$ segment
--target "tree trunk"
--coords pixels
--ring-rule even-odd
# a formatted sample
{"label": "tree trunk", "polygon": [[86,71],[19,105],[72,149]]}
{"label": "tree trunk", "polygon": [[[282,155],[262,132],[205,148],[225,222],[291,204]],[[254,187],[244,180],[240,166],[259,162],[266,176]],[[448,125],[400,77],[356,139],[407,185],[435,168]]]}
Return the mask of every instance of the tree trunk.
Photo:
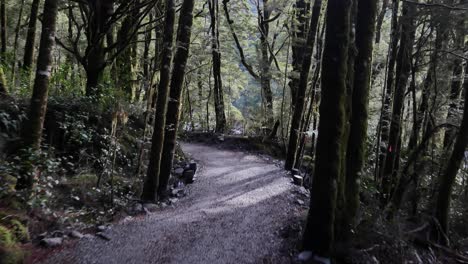
{"label": "tree trunk", "polygon": [[[23,128],[22,133],[23,146],[26,148],[30,147],[39,151],[41,140],[43,127],[47,106],[49,82],[51,72],[52,52],[54,47],[57,15],[58,9],[58,4],[59,0],[45,0],[43,22],[41,37],[36,73],[28,118]],[[19,177],[16,188],[19,189],[30,189],[33,185],[34,178],[29,174]]]}
{"label": "tree trunk", "polygon": [[1,48],[2,57],[5,56],[7,49],[7,25],[6,6],[6,0],[1,0],[0,5],[0,34]]}
{"label": "tree trunk", "polygon": [[170,73],[172,56],[173,37],[174,33],[175,9],[175,4],[173,0],[166,0],[166,12],[163,44],[163,55],[161,61],[160,79],[158,87],[158,95],[157,99],[151,150],[148,168],[142,194],[142,200],[151,201],[157,200],[157,191],[159,180],[161,162],[164,140],[164,134],[166,119],[169,90]]}
{"label": "tree trunk", "polygon": [[297,0],[295,4],[295,19],[292,19],[292,33],[291,31],[292,39],[292,64],[293,70],[290,74],[290,82],[289,84],[291,92],[291,103],[292,109],[294,109],[296,101],[298,87],[300,79],[300,73],[302,68],[302,64],[304,57],[305,49],[307,38],[307,33],[308,23],[307,18],[310,7],[310,3],[308,3],[304,0]]}
{"label": "tree trunk", "polygon": [[346,154],[346,184],[345,188],[346,212],[345,220],[347,224],[346,228],[350,231],[356,224],[356,218],[359,207],[359,200],[360,180],[363,170],[366,158],[367,127],[368,123],[368,111],[371,71],[372,67],[373,41],[377,7],[375,0],[359,0],[357,14],[355,43],[357,51],[354,68],[354,81],[352,97],[352,109],[351,113],[349,135]]}
{"label": "tree trunk", "polygon": [[158,189],[158,194],[162,194],[166,192],[169,178],[172,167],[174,154],[176,145],[177,132],[178,128],[182,89],[185,76],[185,70],[189,53],[191,33],[191,30],[193,22],[193,16],[194,0],[184,0],[181,8],[178,28],[177,43],[178,43],[174,61],[174,66],[171,79],[170,88],[170,93],[166,119],[164,143],[160,169],[160,183]]}
{"label": "tree trunk", "polygon": [[380,133],[379,160],[378,167],[380,171],[378,176],[381,178],[385,160],[386,154],[388,147],[388,140],[390,128],[391,121],[392,107],[392,98],[395,76],[395,66],[397,57],[398,47],[398,43],[399,39],[398,37],[399,29],[398,16],[399,4],[399,0],[392,0],[393,5],[392,8],[391,36],[391,43],[389,47],[389,56],[387,68],[387,77],[385,91],[382,108],[382,116],[380,121],[380,125],[381,129]]}
{"label": "tree trunk", "polygon": [[[463,117],[458,134],[456,138],[454,148],[446,165],[445,171],[440,180],[440,184],[438,188],[438,194],[436,202],[435,216],[440,225],[441,231],[448,235],[448,228],[450,205],[450,201],[454,182],[468,144],[468,85],[464,85],[465,90],[465,94],[464,98],[465,102],[464,106]],[[442,242],[446,242],[444,240],[440,239]]]}
{"label": "tree trunk", "polygon": [[395,172],[399,165],[399,160],[401,144],[402,117],[404,100],[405,100],[406,87],[411,68],[412,53],[416,27],[415,25],[416,7],[413,3],[408,3],[404,2],[403,6],[402,25],[400,46],[398,51],[398,55],[396,69],[396,80],[392,114],[388,144],[385,161],[385,165],[383,168],[383,195],[385,195],[387,202],[396,181],[395,176]]}
{"label": "tree trunk", "polygon": [[[450,87],[449,103],[449,107],[446,119],[447,119],[447,123],[454,123],[456,120],[458,110],[460,94],[462,89],[463,77],[463,60],[457,56],[453,61],[453,66],[452,79]],[[468,47],[468,43],[464,43],[466,34],[465,19],[461,19],[457,26],[456,34],[454,42],[455,46],[454,48],[462,53],[464,47]],[[447,148],[452,142],[455,134],[453,128],[449,128],[445,131],[444,142],[444,148]],[[465,76],[468,76],[466,69],[465,71]],[[464,68],[468,69],[468,62],[466,67]]]}
{"label": "tree trunk", "polygon": [[382,0],[382,4],[380,12],[378,16],[377,21],[375,37],[375,43],[378,44],[380,43],[381,35],[381,30],[387,9],[388,8],[389,0]]}
{"label": "tree trunk", "polygon": [[28,26],[24,51],[24,55],[22,69],[25,70],[29,70],[32,66],[34,54],[36,34],[37,20],[39,9],[40,0],[33,0],[31,7],[31,9]]}
{"label": "tree trunk", "polygon": [[270,132],[274,125],[273,96],[271,88],[271,83],[270,60],[268,43],[269,31],[269,26],[270,12],[268,0],[263,0],[263,14],[260,14],[260,10],[258,11],[260,17],[259,21],[260,23],[259,27],[261,32],[260,31],[260,36],[261,62],[261,69],[260,81],[263,94],[265,100],[266,114],[266,126]]}
{"label": "tree trunk", "polygon": [[297,93],[295,106],[291,124],[289,142],[288,147],[288,151],[285,163],[285,169],[288,170],[294,169],[297,152],[299,136],[300,136],[300,128],[304,110],[304,105],[310,68],[311,67],[314,42],[316,36],[318,21],[322,4],[322,0],[316,0],[314,3],[310,26],[305,47],[305,52],[303,55],[302,67],[300,77]]}
{"label": "tree trunk", "polygon": [[310,206],[306,228],[304,234],[303,246],[305,250],[310,250],[319,256],[330,257],[332,253],[334,241],[334,223],[338,181],[340,177],[343,155],[342,148],[344,132],[345,116],[344,111],[348,55],[350,11],[351,1],[339,0],[329,0],[327,9],[326,22],[326,36],[322,66],[322,93],[320,109],[320,118],[316,162],[311,194]]}
{"label": "tree trunk", "polygon": [[17,23],[15,29],[15,35],[13,47],[12,66],[11,81],[12,85],[15,85],[16,74],[17,58],[17,54],[20,29],[23,15],[24,5],[25,0],[21,0],[20,9],[19,11]]}
{"label": "tree trunk", "polygon": [[216,133],[224,133],[226,128],[226,120],[224,102],[224,98],[222,81],[221,72],[221,57],[219,37],[219,20],[218,22],[219,14],[219,9],[218,0],[208,0],[211,22],[211,30],[212,52],[212,61],[214,81],[214,98],[216,121]]}

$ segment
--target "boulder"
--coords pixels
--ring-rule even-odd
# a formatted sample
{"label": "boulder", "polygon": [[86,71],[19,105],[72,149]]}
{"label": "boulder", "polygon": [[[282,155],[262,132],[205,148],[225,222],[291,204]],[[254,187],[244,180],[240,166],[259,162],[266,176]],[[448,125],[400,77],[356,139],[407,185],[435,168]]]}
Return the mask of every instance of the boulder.
{"label": "boulder", "polygon": [[106,234],[103,232],[99,232],[95,234],[97,235],[96,236],[101,238],[107,241],[110,241],[111,240],[110,236]]}
{"label": "boulder", "polygon": [[299,175],[293,175],[293,180],[294,184],[299,185],[297,186],[302,186],[304,182],[303,181],[303,177]]}
{"label": "boulder", "polygon": [[174,175],[178,177],[179,177],[183,176],[184,170],[184,168],[178,168],[174,170]]}
{"label": "boulder", "polygon": [[61,246],[63,242],[63,238],[61,237],[55,237],[53,238],[45,238],[40,241],[40,244],[46,247],[50,247],[49,248]]}
{"label": "boulder", "polygon": [[79,232],[75,230],[74,230],[69,233],[69,237],[76,239],[80,239],[83,238],[83,234],[82,234]]}
{"label": "boulder", "polygon": [[190,169],[189,170],[185,170],[183,174],[183,178],[186,183],[193,183],[194,181],[194,179],[195,171]]}

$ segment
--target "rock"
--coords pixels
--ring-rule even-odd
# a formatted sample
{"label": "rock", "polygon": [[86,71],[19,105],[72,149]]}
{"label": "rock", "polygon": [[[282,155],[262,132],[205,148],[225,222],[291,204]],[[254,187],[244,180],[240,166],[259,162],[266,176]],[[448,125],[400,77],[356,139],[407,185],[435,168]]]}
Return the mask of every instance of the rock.
{"label": "rock", "polygon": [[111,239],[110,236],[106,234],[103,232],[99,232],[95,234],[97,235],[96,236],[108,241],[112,240]]}
{"label": "rock", "polygon": [[158,205],[153,203],[145,203],[144,205],[143,203],[143,208],[147,209],[150,212],[156,211],[158,209]]}
{"label": "rock", "polygon": [[313,260],[313,256],[314,256],[312,251],[302,251],[297,257],[298,262],[301,263],[309,263]]}
{"label": "rock", "polygon": [[47,237],[48,233],[46,232],[39,234],[36,238],[36,239],[41,240]]}
{"label": "rock", "polygon": [[194,181],[194,179],[195,171],[191,170],[185,170],[183,174],[183,178],[186,183],[193,183]]}
{"label": "rock", "polygon": [[53,238],[45,238],[40,241],[40,244],[46,247],[50,247],[49,248],[53,247],[57,247],[63,244],[63,238],[59,237],[55,237]]}
{"label": "rock", "polygon": [[299,175],[300,173],[299,169],[297,169],[295,168],[291,170],[292,175]]}
{"label": "rock", "polygon": [[163,202],[161,204],[161,208],[166,208],[168,206],[167,203]]}
{"label": "rock", "polygon": [[83,237],[83,238],[88,239],[92,239],[95,237],[91,234],[85,234]]}
{"label": "rock", "polygon": [[301,186],[303,185],[303,177],[299,175],[293,175],[293,178],[294,184]]}
{"label": "rock", "polygon": [[175,168],[174,175],[178,177],[179,177],[183,176],[184,170],[184,168],[177,168],[176,170]]}
{"label": "rock", "polygon": [[178,202],[178,198],[170,198],[169,200],[171,204],[174,204]]}
{"label": "rock", "polygon": [[181,197],[185,196],[185,189],[181,188],[176,188],[171,191],[171,196],[174,197]]}
{"label": "rock", "polygon": [[299,198],[298,200],[297,198],[296,203],[302,206],[306,203],[302,200],[300,199]]}
{"label": "rock", "polygon": [[64,232],[60,230],[56,230],[51,233],[51,237],[56,238],[61,238],[65,236]]}
{"label": "rock", "polygon": [[82,234],[79,232],[75,230],[74,230],[70,232],[69,235],[72,238],[79,239],[83,238],[83,234]]}
{"label": "rock", "polygon": [[108,228],[108,227],[104,225],[101,225],[97,226],[97,231],[100,232],[106,231]]}
{"label": "rock", "polygon": [[197,163],[195,161],[191,160],[188,166],[189,166],[189,169],[194,171],[195,174],[197,170]]}

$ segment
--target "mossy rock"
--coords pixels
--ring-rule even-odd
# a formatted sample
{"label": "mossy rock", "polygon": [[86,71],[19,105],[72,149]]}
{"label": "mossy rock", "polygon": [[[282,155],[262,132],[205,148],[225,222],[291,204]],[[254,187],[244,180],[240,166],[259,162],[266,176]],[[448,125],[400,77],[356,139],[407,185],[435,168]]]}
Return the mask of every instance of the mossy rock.
{"label": "mossy rock", "polygon": [[3,264],[20,264],[24,262],[25,255],[24,253],[19,247],[15,246],[6,247],[0,246],[0,263]]}

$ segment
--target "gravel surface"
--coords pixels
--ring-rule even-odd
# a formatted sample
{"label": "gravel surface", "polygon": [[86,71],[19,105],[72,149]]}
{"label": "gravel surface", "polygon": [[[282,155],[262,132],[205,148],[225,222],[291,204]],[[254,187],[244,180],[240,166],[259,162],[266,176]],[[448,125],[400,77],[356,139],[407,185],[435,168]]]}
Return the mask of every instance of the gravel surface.
{"label": "gravel surface", "polygon": [[301,201],[307,201],[305,194],[300,195],[299,187],[292,185],[290,179],[285,173],[271,158],[242,152],[216,148],[212,146],[186,143],[182,145],[184,151],[190,155],[202,166],[197,174],[195,183],[188,188],[188,196],[183,198],[173,207],[166,207],[139,219],[123,222],[106,231],[109,241],[95,237],[82,239],[76,244],[50,257],[45,263],[100,263],[104,264],[119,263],[285,263],[291,263],[290,255],[295,245],[291,241],[297,241],[299,237],[291,237],[287,230],[291,230],[291,223],[299,223],[306,209],[301,205]]}

